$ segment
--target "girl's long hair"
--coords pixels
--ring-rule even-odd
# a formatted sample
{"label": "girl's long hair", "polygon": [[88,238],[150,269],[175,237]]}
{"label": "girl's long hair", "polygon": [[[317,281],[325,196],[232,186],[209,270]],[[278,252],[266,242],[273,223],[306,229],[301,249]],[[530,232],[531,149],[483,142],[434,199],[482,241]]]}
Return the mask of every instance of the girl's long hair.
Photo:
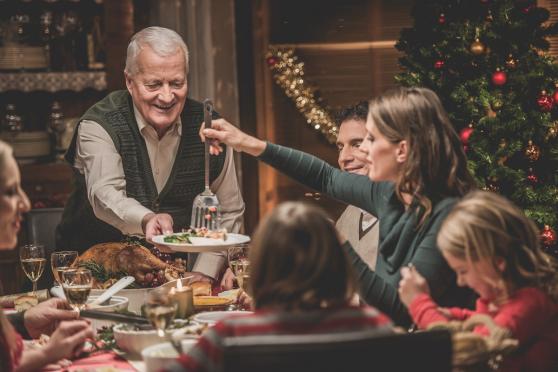
{"label": "girl's long hair", "polygon": [[558,266],[556,260],[543,252],[540,246],[539,232],[535,224],[520,209],[507,199],[493,192],[481,191],[475,191],[466,196],[463,200],[458,202],[443,223],[437,238],[437,243],[441,250],[447,252],[457,258],[473,263],[480,259],[489,259],[494,269],[499,273],[497,260],[505,260],[505,268],[502,274],[504,283],[513,290],[523,287],[536,287],[548,294],[554,301],[558,301]]}
{"label": "girl's long hair", "polygon": [[356,280],[346,253],[342,248],[334,226],[325,213],[318,207],[298,202],[288,202],[281,204],[268,215],[259,226],[255,234],[250,253],[251,271],[248,288],[252,295],[255,308],[271,307],[286,310],[308,310],[346,304],[354,295],[356,288]]}

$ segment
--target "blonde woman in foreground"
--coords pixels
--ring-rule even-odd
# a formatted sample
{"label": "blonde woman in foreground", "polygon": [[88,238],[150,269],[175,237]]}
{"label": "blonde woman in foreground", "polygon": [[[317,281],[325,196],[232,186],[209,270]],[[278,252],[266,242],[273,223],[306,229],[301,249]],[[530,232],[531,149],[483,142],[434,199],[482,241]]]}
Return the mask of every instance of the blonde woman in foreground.
{"label": "blonde woman in foreground", "polygon": [[[0,308],[0,371],[36,371],[51,363],[59,361],[60,359],[72,357],[80,348],[86,339],[93,336],[93,332],[86,321],[74,320],[61,322],[51,335],[48,343],[39,349],[29,350],[24,348],[22,338],[14,329]],[[0,250],[13,250],[17,244],[17,235],[20,229],[23,213],[29,211],[30,207],[29,199],[20,186],[20,173],[10,147],[0,140]],[[26,327],[30,330],[38,331],[52,327],[55,319],[50,317],[52,314],[59,315],[63,318],[67,313],[57,310],[58,300],[52,300],[47,303],[41,304],[39,313],[43,313],[42,320],[35,310],[29,310],[35,317],[27,322]]]}

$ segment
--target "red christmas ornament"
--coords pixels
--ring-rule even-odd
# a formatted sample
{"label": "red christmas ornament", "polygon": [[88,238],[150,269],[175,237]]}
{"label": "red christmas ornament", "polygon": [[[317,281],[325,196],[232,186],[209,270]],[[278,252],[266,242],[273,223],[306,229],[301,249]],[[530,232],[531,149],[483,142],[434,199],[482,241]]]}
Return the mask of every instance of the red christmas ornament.
{"label": "red christmas ornament", "polygon": [[464,147],[468,146],[470,137],[473,132],[473,130],[472,126],[468,126],[468,127],[462,129],[460,132],[459,136],[462,143]]}
{"label": "red christmas ornament", "polygon": [[543,231],[541,232],[541,236],[542,244],[546,247],[548,248],[553,246],[556,244],[557,240],[556,232],[548,225],[545,225]]}
{"label": "red christmas ornament", "polygon": [[441,13],[438,20],[439,24],[445,24],[446,20],[446,18],[444,14],[445,13]]}
{"label": "red christmas ornament", "polygon": [[507,74],[503,71],[498,70],[492,74],[492,81],[494,85],[501,86],[505,84],[507,80]]}
{"label": "red christmas ornament", "polygon": [[554,103],[554,99],[550,95],[546,94],[546,91],[542,91],[537,99],[537,105],[538,103],[540,109],[544,112],[548,112],[552,110]]}
{"label": "red christmas ornament", "polygon": [[445,63],[443,60],[439,60],[435,62],[434,67],[434,68],[439,69],[443,68],[443,67]]}
{"label": "red christmas ornament", "polygon": [[552,96],[555,103],[558,103],[558,90],[556,90],[553,95],[554,96]]}
{"label": "red christmas ornament", "polygon": [[530,5],[529,5],[521,9],[522,13],[527,14],[534,8],[536,7],[534,6],[536,5],[532,4]]}
{"label": "red christmas ornament", "polygon": [[534,173],[532,168],[529,168],[529,174],[527,175],[527,179],[530,183],[534,185],[538,183],[538,178]]}
{"label": "red christmas ornament", "polygon": [[269,66],[273,66],[277,64],[279,60],[278,59],[278,58],[274,56],[271,56],[267,58],[266,61]]}

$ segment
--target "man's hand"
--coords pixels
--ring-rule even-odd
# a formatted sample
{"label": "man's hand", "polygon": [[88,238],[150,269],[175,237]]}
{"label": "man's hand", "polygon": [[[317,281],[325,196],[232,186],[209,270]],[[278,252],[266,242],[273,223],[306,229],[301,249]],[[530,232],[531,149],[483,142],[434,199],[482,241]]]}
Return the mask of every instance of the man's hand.
{"label": "man's hand", "polygon": [[253,310],[253,299],[245,292],[241,289],[238,292],[236,302],[242,309]]}
{"label": "man's hand", "polygon": [[401,300],[408,308],[415,298],[417,296],[424,293],[429,294],[430,292],[428,284],[426,280],[412,265],[408,267],[403,267],[401,270],[401,278],[398,291],[400,296]]}
{"label": "man's hand", "polygon": [[67,321],[60,323],[59,327],[55,330],[48,342],[43,349],[52,363],[64,358],[71,358],[79,354],[86,339],[94,337],[94,333],[88,322],[82,320],[78,321]]}
{"label": "man's hand", "polygon": [[142,227],[146,237],[146,240],[150,241],[155,235],[169,234],[173,232],[173,219],[171,215],[166,213],[154,214],[155,213],[150,213],[145,215],[142,221]]}
{"label": "man's hand", "polygon": [[202,273],[198,272],[187,272],[185,275],[186,278],[190,277],[189,282],[189,283],[200,282],[204,282],[213,283],[214,279]]}
{"label": "man's hand", "polygon": [[39,338],[42,334],[51,335],[61,321],[78,319],[79,314],[71,309],[71,308],[65,300],[58,298],[53,298],[46,301],[42,302],[26,311],[24,314],[24,325],[31,337],[35,339]]}
{"label": "man's hand", "polygon": [[230,268],[227,268],[223,275],[221,282],[221,286],[224,290],[228,290],[233,289],[236,278],[234,274]]}

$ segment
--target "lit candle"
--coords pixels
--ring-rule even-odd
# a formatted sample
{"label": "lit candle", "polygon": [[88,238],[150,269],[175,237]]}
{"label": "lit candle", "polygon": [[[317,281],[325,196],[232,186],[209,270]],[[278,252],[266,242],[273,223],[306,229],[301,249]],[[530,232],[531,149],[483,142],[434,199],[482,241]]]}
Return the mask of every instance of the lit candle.
{"label": "lit candle", "polygon": [[186,318],[194,313],[193,296],[193,292],[191,286],[182,286],[182,280],[178,278],[176,287],[173,287],[170,292],[174,299],[177,304],[177,318]]}

